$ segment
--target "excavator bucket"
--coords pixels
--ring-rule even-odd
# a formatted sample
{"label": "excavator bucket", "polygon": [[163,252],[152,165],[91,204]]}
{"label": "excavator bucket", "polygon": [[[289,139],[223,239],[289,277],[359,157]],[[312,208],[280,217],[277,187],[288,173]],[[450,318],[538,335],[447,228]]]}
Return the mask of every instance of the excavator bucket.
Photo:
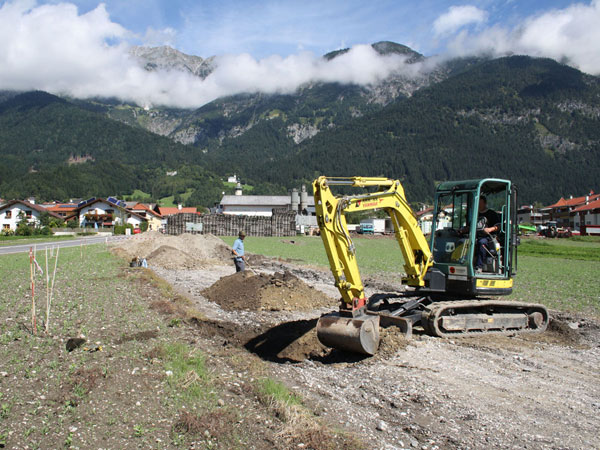
{"label": "excavator bucket", "polygon": [[380,338],[379,333],[379,316],[374,316],[362,315],[358,317],[344,316],[336,312],[322,316],[317,323],[317,335],[320,342],[326,346],[345,351],[370,355],[374,355],[377,350]]}

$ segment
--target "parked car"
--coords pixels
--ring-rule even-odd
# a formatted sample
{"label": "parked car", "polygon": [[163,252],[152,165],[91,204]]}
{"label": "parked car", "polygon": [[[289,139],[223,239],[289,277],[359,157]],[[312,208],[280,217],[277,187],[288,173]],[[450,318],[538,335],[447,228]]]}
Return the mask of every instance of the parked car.
{"label": "parked car", "polygon": [[373,224],[367,223],[361,223],[358,229],[358,233],[361,234],[374,234],[374,229]]}

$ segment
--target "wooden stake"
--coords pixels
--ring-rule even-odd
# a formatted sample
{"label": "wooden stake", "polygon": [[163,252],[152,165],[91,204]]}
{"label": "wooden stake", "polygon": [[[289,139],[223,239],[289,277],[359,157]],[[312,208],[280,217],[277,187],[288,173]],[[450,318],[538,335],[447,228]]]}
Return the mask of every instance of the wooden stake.
{"label": "wooden stake", "polygon": [[54,287],[57,268],[58,258],[59,260],[59,252],[60,248],[61,247],[57,246],[55,262],[52,280],[50,292],[50,298],[47,309],[46,328],[46,332],[50,331],[49,330],[49,317],[50,309],[53,298]]}
{"label": "wooden stake", "polygon": [[30,247],[30,275],[31,285],[32,307],[32,332],[35,336],[37,333],[36,314],[35,295],[34,272],[34,256],[33,249],[34,248]]}
{"label": "wooden stake", "polygon": [[49,312],[50,290],[49,282],[50,280],[48,268],[48,248],[46,245],[45,252],[45,259],[46,281],[46,313],[45,330],[47,334],[48,332],[48,326]]}

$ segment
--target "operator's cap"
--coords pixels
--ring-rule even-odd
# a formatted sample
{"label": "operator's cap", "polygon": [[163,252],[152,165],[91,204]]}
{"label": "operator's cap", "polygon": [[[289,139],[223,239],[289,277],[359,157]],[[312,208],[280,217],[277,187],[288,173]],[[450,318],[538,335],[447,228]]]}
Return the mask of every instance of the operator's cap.
{"label": "operator's cap", "polygon": [[246,235],[245,231],[241,230],[239,232],[239,237],[245,237]]}

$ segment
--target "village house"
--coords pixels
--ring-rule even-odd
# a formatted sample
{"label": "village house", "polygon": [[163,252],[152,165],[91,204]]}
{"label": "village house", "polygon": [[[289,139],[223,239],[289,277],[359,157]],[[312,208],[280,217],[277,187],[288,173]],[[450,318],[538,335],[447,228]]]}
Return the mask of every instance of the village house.
{"label": "village house", "polygon": [[167,207],[156,205],[154,211],[156,212],[164,218],[171,215],[182,213],[190,213],[197,214],[198,212],[196,207],[183,207],[181,204],[176,207]]}
{"label": "village house", "polygon": [[600,194],[596,194],[592,190],[588,195],[573,198],[571,195],[568,199],[562,198],[552,205],[540,209],[540,212],[548,215],[548,220],[556,221],[558,227],[569,227],[576,230],[579,230],[579,220],[575,221],[576,217],[580,217],[580,214],[571,214],[578,208],[600,199]]}
{"label": "village house", "polygon": [[68,216],[66,220],[77,220],[80,227],[92,227],[96,228],[107,227],[111,227],[115,225],[124,225],[129,224],[136,228],[140,228],[141,224],[147,221],[147,219],[136,213],[125,208],[125,203],[112,197],[106,199],[98,198],[93,198],[80,202],[72,215]]}
{"label": "village house", "polygon": [[234,195],[224,195],[219,204],[215,207],[215,212],[232,215],[263,216],[269,217],[273,215],[273,210],[292,210],[298,212],[299,215],[310,216],[315,216],[315,209],[314,198],[308,194],[304,185],[300,193],[296,188],[292,190],[291,195],[283,195],[279,196],[269,195],[242,195],[242,186],[238,183]]}
{"label": "village house", "polygon": [[543,212],[532,205],[524,205],[517,209],[517,219],[518,223],[528,223],[537,226],[542,225],[548,221],[550,216],[548,212]]}
{"label": "village house", "polygon": [[45,209],[41,206],[27,201],[19,200],[14,200],[5,204],[0,207],[0,224],[2,231],[16,231],[19,222],[24,218],[25,218],[30,225],[37,226],[40,224],[40,218],[43,213],[48,213],[50,217],[57,219],[61,219],[61,217],[54,213]]}
{"label": "village house", "polygon": [[593,201],[588,201],[584,204],[572,210],[570,214],[574,225],[574,228],[579,230],[582,235],[600,235],[600,195]]}
{"label": "village house", "polygon": [[65,218],[73,214],[77,207],[77,203],[54,203],[50,204],[44,204],[40,205],[48,211],[58,215],[64,219]]}
{"label": "village house", "polygon": [[181,213],[187,213],[198,214],[197,207],[184,207],[180,204],[176,207],[166,207],[157,205],[153,209],[153,211],[162,217],[161,224],[158,229],[162,228],[163,230],[167,224],[167,217],[173,215]]}
{"label": "village house", "polygon": [[143,203],[133,202],[134,204],[130,206],[128,203],[127,209],[133,212],[146,219],[148,223],[148,230],[152,230],[156,231],[160,229],[162,225],[163,217],[157,212],[153,210],[150,206]]}

